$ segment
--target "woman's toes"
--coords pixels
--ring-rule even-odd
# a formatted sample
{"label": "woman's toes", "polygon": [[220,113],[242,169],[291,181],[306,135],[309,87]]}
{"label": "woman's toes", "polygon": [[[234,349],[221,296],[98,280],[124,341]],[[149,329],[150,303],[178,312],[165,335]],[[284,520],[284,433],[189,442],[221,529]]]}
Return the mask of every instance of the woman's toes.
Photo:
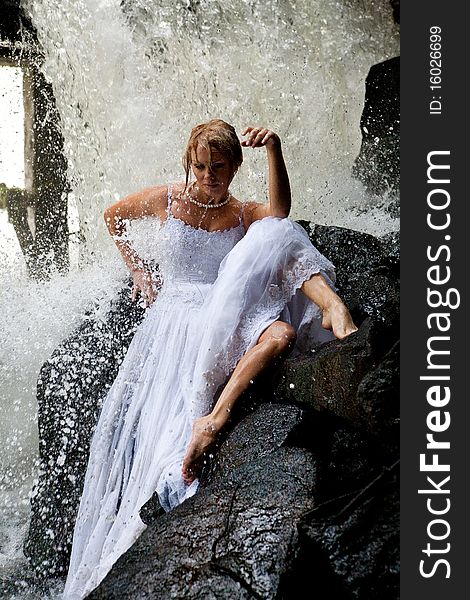
{"label": "woman's toes", "polygon": [[210,449],[216,440],[217,434],[216,429],[211,419],[204,417],[197,420],[194,424],[192,437],[185,457],[183,462],[182,471],[182,475],[185,483],[190,484],[198,477],[202,469],[204,463],[204,459]]}

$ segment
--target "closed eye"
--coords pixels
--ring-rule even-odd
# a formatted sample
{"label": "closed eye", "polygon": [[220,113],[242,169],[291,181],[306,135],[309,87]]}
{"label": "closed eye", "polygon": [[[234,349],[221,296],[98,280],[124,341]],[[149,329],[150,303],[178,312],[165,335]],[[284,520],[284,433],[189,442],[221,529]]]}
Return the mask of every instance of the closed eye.
{"label": "closed eye", "polygon": [[[225,167],[225,163],[221,162],[215,162],[210,165],[211,170],[212,169],[222,169]],[[203,170],[205,167],[205,165],[198,163],[193,163],[192,167],[198,170]]]}

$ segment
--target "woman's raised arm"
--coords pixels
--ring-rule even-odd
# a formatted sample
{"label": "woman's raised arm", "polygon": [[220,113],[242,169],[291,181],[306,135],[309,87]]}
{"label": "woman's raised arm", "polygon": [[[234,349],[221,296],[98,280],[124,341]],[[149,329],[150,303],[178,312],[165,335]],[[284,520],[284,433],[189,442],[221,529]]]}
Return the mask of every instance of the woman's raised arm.
{"label": "woman's raised arm", "polygon": [[291,206],[291,192],[288,174],[282,152],[281,141],[278,135],[272,131],[266,128],[256,127],[247,127],[241,135],[248,136],[246,140],[242,141],[242,146],[255,148],[266,146],[268,165],[268,193],[269,203],[265,204],[253,203],[247,207],[252,221],[261,219],[267,216],[274,216],[284,218],[289,215]]}
{"label": "woman's raised arm", "polygon": [[138,255],[126,237],[126,223],[130,220],[154,216],[165,219],[165,209],[167,205],[167,186],[157,186],[152,188],[148,188],[128,196],[107,208],[104,213],[104,217],[107,227],[132,274],[133,280],[132,300],[136,300],[140,291],[148,305],[155,301],[157,283],[153,279],[151,271],[145,263]]}

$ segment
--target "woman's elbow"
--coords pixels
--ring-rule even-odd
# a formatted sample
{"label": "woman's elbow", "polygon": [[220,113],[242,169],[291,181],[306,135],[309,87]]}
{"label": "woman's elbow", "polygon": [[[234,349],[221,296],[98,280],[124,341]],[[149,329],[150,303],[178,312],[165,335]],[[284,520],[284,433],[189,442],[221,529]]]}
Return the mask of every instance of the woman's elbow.
{"label": "woman's elbow", "polygon": [[110,233],[113,235],[117,233],[120,226],[120,219],[113,206],[109,206],[111,207],[106,208],[103,214],[104,221]]}
{"label": "woman's elbow", "polygon": [[281,218],[286,218],[289,216],[291,209],[291,201],[290,194],[288,195],[286,194],[281,201],[276,203],[275,205],[271,207],[273,211],[273,216]]}
{"label": "woman's elbow", "polygon": [[104,220],[109,229],[109,227],[113,219],[113,213],[110,206],[104,210],[103,215]]}
{"label": "woman's elbow", "polygon": [[271,216],[277,217],[280,218],[286,218],[288,217],[290,213],[290,209],[276,209],[276,210],[271,212]]}

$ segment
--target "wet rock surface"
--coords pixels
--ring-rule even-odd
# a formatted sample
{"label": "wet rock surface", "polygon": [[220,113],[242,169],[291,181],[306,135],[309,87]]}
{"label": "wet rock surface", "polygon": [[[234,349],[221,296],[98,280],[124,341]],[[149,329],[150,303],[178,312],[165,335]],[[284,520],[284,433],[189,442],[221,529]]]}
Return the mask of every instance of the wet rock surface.
{"label": "wet rock surface", "polygon": [[137,325],[143,315],[143,310],[130,301],[130,291],[126,286],[113,304],[105,322],[97,319],[90,313],[76,331],[56,349],[50,358],[41,368],[37,386],[40,472],[38,482],[32,493],[30,526],[24,549],[39,577],[57,576],[67,571],[75,518],[82,490],[92,434],[98,417],[100,404],[115,377]]}
{"label": "wet rock surface", "polygon": [[[91,598],[299,598],[306,584],[337,598],[397,598],[398,505],[395,469],[398,453],[398,276],[399,262],[398,239],[394,233],[382,239],[336,227],[312,227],[304,223],[314,244],[336,265],[339,291],[352,310],[360,331],[342,341],[334,340],[305,355],[287,360],[278,375],[275,393],[266,385],[260,394],[255,385],[232,416],[232,425],[203,473],[198,494],[166,515],[154,497],[141,511],[148,528],[138,541],[118,562]],[[41,371],[39,391],[42,473],[32,501],[33,514],[26,551],[39,572],[63,573],[66,568],[74,519],[80,496],[89,445],[100,402],[113,379],[141,313],[128,302],[127,290],[105,323],[85,322],[54,354]],[[74,433],[65,429],[74,421]]]}
{"label": "wet rock surface", "polygon": [[389,340],[398,339],[399,299],[399,233],[391,233],[381,238],[340,227],[313,225],[305,221],[298,222],[305,228],[312,242],[336,267],[337,285],[340,294],[358,324],[368,317],[385,324],[384,331],[389,334]]}
{"label": "wet rock surface", "polygon": [[312,506],[312,493],[315,482],[315,468],[312,456],[307,450],[295,448],[280,448],[255,460],[251,460],[232,471],[228,477],[200,490],[198,494],[170,513],[164,515],[151,524],[131,550],[121,560],[90,598],[240,598],[275,598],[282,575],[292,557],[293,544],[301,515]]}
{"label": "wet rock surface", "polygon": [[[392,467],[381,474],[362,491],[362,496],[353,496],[345,506],[338,507],[338,512],[326,518],[321,513],[321,507],[317,512],[313,511],[305,517],[299,529],[298,565],[294,565],[293,571],[296,575],[303,572],[299,567],[302,560],[317,560],[318,564],[326,566],[324,570],[318,569],[315,587],[319,593],[324,592],[338,600],[350,598],[357,598],[371,600],[393,600],[400,597],[399,582],[399,497],[396,467]],[[302,589],[302,581],[297,577],[291,577],[286,582],[291,594]]]}
{"label": "wet rock surface", "polygon": [[[209,464],[201,479],[201,486],[206,487],[210,484],[222,481],[243,465],[263,457],[282,447],[296,432],[300,431],[305,422],[305,411],[294,405],[279,404],[279,405],[264,403],[254,413],[250,414],[243,419],[239,426],[232,430],[217,451],[216,459]],[[253,443],[255,437],[256,443]]]}
{"label": "wet rock surface", "polygon": [[385,598],[397,597],[398,549],[398,522],[397,485],[393,478],[393,469],[383,469],[375,440],[349,425],[312,410],[293,405],[263,404],[253,413],[242,420],[227,436],[202,480],[198,494],[170,513],[163,514],[154,500],[144,511],[148,528],[126,555],[119,560],[90,599],[130,598],[244,598],[300,598],[314,577],[316,591],[330,594],[336,590],[335,598],[370,598],[367,592],[371,587]]}
{"label": "wet rock surface", "polygon": [[296,401],[310,406],[318,410],[325,410],[377,436],[387,433],[394,438],[397,427],[399,414],[398,381],[398,365],[399,361],[398,342],[394,344],[393,349],[385,347],[383,343],[385,336],[382,325],[368,318],[362,325],[357,333],[343,341],[334,341],[317,348],[313,354],[287,360],[283,368],[280,380],[274,395],[278,400]]}
{"label": "wet rock surface", "polygon": [[[353,169],[353,174],[364,183],[368,191],[375,194],[382,194],[386,192],[398,192],[400,181],[399,139],[400,135],[400,57],[395,57],[372,66],[367,76],[365,86],[365,103],[360,124],[362,135],[362,142],[360,152]],[[394,216],[398,216],[399,207],[397,203]]]}

